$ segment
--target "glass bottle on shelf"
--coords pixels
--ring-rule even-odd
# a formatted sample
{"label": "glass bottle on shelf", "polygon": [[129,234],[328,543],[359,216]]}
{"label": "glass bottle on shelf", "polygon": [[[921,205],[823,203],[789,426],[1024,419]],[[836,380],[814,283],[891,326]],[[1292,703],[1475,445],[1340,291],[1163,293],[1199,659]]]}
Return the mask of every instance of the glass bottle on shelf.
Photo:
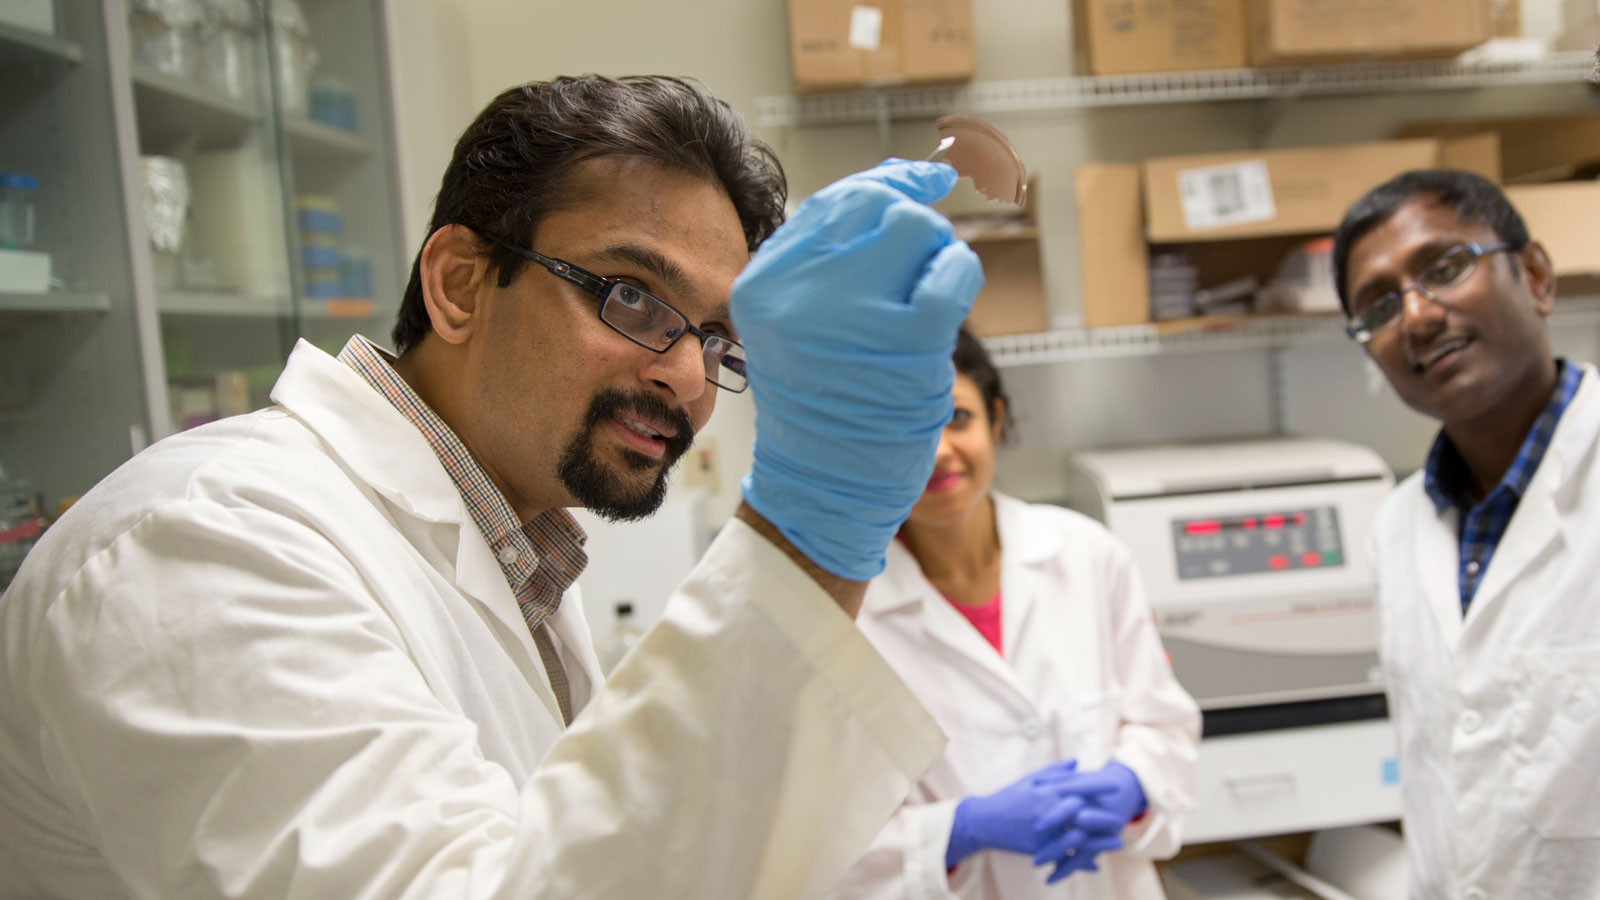
{"label": "glass bottle on shelf", "polygon": [[605,649],[602,661],[605,671],[609,674],[643,637],[644,629],[635,617],[633,603],[629,601],[620,601],[615,604],[615,618],[611,637]]}
{"label": "glass bottle on shelf", "polygon": [[27,250],[33,245],[35,234],[35,196],[37,189],[37,179],[32,175],[10,172],[0,172],[0,249]]}

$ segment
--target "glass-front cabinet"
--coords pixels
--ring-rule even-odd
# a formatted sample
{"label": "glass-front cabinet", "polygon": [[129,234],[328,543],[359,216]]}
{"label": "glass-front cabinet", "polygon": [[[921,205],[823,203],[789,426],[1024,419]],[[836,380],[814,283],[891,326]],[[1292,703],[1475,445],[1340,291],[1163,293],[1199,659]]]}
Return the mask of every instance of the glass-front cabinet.
{"label": "glass-front cabinet", "polygon": [[154,438],[263,405],[293,343],[302,337],[333,350],[354,330],[380,335],[392,320],[403,278],[381,0],[6,0],[0,4],[0,589],[47,523],[77,496]]}

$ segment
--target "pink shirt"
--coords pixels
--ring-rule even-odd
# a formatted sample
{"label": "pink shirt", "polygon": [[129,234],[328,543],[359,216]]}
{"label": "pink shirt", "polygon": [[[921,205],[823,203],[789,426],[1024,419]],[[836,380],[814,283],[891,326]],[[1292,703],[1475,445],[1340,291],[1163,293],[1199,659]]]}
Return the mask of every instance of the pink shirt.
{"label": "pink shirt", "polygon": [[994,648],[1003,657],[1001,622],[1001,595],[998,591],[990,600],[980,605],[968,605],[950,601],[951,605],[965,617]]}

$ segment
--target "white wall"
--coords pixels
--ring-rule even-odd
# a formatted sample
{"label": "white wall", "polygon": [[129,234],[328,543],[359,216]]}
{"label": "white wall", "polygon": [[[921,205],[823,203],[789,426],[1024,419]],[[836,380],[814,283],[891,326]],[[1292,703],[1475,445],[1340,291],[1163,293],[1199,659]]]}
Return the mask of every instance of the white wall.
{"label": "white wall", "polygon": [[[402,155],[408,233],[417,238],[455,135],[482,103],[510,84],[562,74],[662,72],[696,77],[749,116],[756,97],[789,92],[785,4],[780,0],[698,0],[691,2],[528,3],[523,0],[392,0],[394,40],[417,51],[401,65]],[[1246,102],[1135,107],[995,117],[1037,176],[1048,306],[1057,322],[1072,322],[1079,308],[1077,230],[1070,176],[1076,166],[1091,160],[1132,160],[1151,155],[1383,138],[1405,120],[1594,107],[1591,91],[1581,85],[1307,99],[1293,104]],[[1268,354],[1255,351],[1026,367],[1005,371],[1022,420],[1022,443],[1007,454],[1001,484],[1046,497],[1066,449],[1091,445],[1260,433],[1271,427]],[[1287,350],[1283,364],[1290,430],[1370,443],[1402,472],[1416,466],[1433,430],[1371,382],[1359,351],[1347,345]],[[974,0],[980,78],[990,80],[1053,77],[1072,73],[1069,0]],[[784,162],[795,198],[888,155],[924,156],[935,141],[930,120],[895,122],[886,145],[875,125],[775,128],[765,134]],[[716,449],[720,482],[704,502],[710,524],[724,520],[737,502],[737,478],[748,468],[753,415],[747,397],[724,397],[705,435]],[[1561,0],[1525,0],[1524,23],[1531,33],[1547,35],[1560,28]],[[1586,331],[1558,339],[1558,349],[1595,359],[1596,337]]]}
{"label": "white wall", "polygon": [[462,0],[386,0],[385,15],[393,88],[395,129],[398,135],[396,154],[401,190],[402,226],[408,251],[407,266],[421,244],[437,189],[457,136],[471,120],[479,105],[464,62],[470,55],[466,25],[471,19]]}

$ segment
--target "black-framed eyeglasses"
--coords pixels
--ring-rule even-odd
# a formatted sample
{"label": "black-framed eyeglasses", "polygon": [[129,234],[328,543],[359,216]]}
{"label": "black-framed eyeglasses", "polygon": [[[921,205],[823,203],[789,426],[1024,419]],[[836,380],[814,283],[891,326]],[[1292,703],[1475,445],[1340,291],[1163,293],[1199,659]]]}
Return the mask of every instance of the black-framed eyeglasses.
{"label": "black-framed eyeglasses", "polygon": [[1425,266],[1416,280],[1398,289],[1383,293],[1348,318],[1346,326],[1347,335],[1358,343],[1367,344],[1377,335],[1400,321],[1406,293],[1414,290],[1432,302],[1466,281],[1476,268],[1480,258],[1491,253],[1520,250],[1519,246],[1506,242],[1483,244],[1473,242],[1458,245],[1444,251]]}
{"label": "black-framed eyeglasses", "polygon": [[740,344],[726,336],[707,332],[692,325],[685,316],[668,302],[631,283],[597,275],[562,260],[546,256],[491,236],[493,242],[538,264],[553,274],[579,287],[600,301],[597,314],[603,323],[632,342],[656,353],[666,353],[686,334],[696,336],[701,342],[707,381],[720,388],[735,393],[743,392],[747,387],[745,350]]}

